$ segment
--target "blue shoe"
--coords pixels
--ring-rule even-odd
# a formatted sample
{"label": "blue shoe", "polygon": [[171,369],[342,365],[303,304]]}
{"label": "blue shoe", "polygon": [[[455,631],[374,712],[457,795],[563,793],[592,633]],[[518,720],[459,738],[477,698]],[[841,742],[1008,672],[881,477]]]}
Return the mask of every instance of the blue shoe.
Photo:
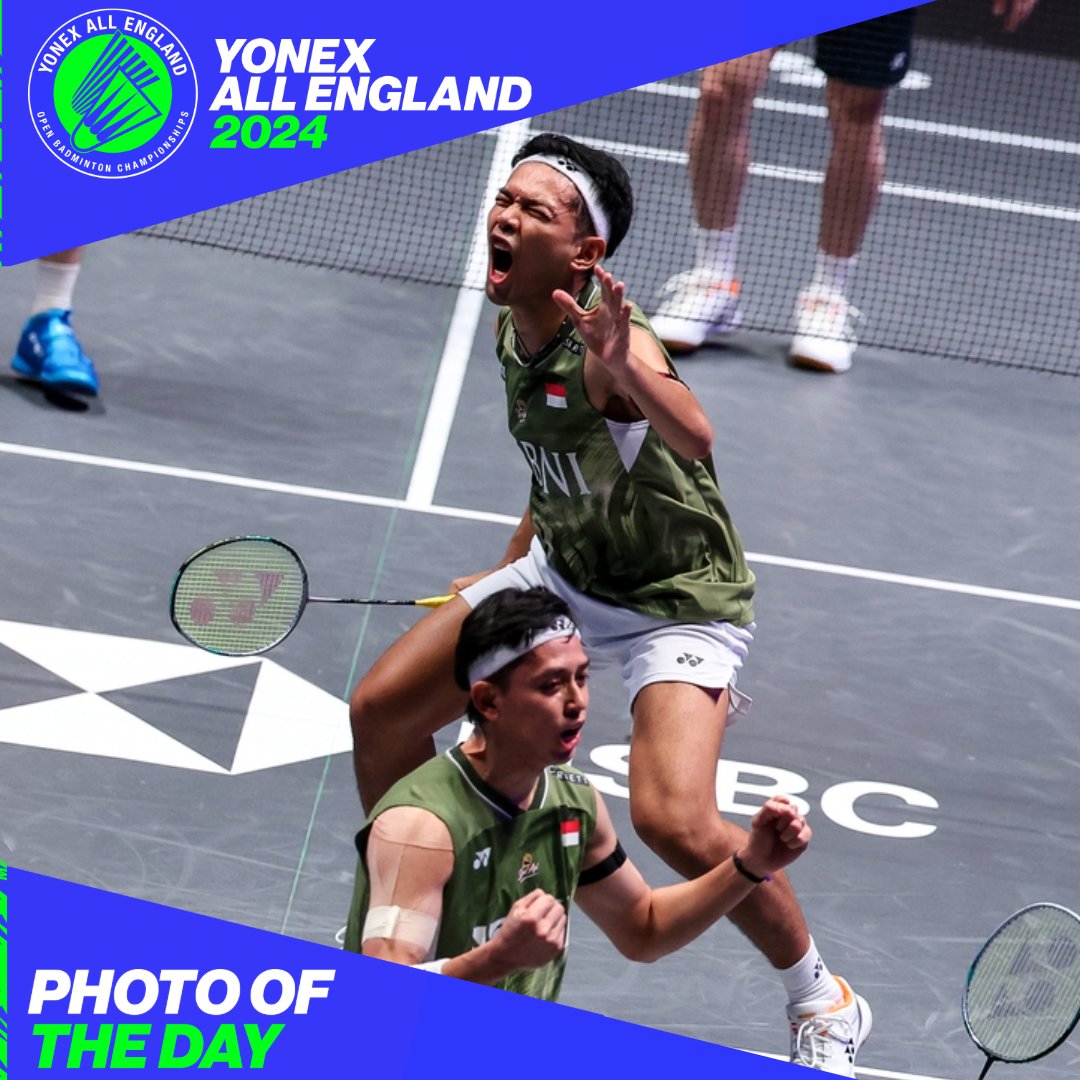
{"label": "blue shoe", "polygon": [[99,380],[90,357],[85,354],[70,324],[71,310],[51,309],[31,317],[24,326],[12,364],[13,369],[20,375],[40,383],[46,388],[62,393],[95,396],[99,391]]}

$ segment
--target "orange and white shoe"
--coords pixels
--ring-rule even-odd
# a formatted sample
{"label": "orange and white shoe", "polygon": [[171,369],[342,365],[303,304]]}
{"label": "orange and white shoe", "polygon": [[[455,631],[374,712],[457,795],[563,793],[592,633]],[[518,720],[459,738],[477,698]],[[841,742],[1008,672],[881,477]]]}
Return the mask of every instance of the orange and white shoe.
{"label": "orange and white shoe", "polygon": [[797,296],[795,313],[795,333],[789,351],[790,362],[798,367],[840,374],[849,371],[857,342],[853,323],[863,317],[840,292],[811,288],[803,289]]}
{"label": "orange and white shoe", "polygon": [[809,1001],[788,1005],[787,1010],[791,1034],[790,1061],[822,1072],[855,1078],[855,1059],[858,1051],[870,1034],[872,1026],[872,1014],[867,1000],[854,993],[844,979],[835,977],[844,994],[840,1001]]}
{"label": "orange and white shoe", "polygon": [[677,274],[669,279],[663,288],[656,314],[649,319],[654,332],[671,353],[688,353],[707,343],[716,343],[734,332],[743,323],[739,297],[740,285],[738,280],[718,281],[706,270],[694,269]]}

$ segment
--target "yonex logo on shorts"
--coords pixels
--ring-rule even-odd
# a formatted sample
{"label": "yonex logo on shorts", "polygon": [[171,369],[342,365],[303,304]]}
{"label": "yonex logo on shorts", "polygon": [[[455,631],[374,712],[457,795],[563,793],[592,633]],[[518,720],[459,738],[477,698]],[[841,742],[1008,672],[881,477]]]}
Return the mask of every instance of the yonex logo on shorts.
{"label": "yonex logo on shorts", "polygon": [[687,664],[692,667],[695,667],[702,663],[704,658],[689,653],[685,653],[676,659],[678,664]]}
{"label": "yonex logo on shorts", "polygon": [[187,50],[170,30],[152,17],[126,9],[104,8],[79,15],[59,26],[38,52],[31,71],[28,98],[32,121],[45,146],[60,162],[85,175],[108,179],[128,178],[149,171],[169,158],[181,146],[191,127],[197,103],[197,81]]}

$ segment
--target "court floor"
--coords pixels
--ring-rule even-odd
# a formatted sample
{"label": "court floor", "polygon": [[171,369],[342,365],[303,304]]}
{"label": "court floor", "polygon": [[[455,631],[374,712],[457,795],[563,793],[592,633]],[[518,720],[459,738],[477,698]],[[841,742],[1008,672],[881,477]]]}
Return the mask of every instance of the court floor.
{"label": "court floor", "polygon": [[[0,379],[4,582],[0,615],[0,842],[11,865],[333,946],[348,904],[359,810],[351,772],[344,700],[356,679],[416,616],[408,611],[311,607],[294,635],[263,659],[225,663],[180,642],[165,613],[173,572],[185,556],[212,539],[249,532],[279,536],[304,555],[316,593],[424,596],[497,559],[526,500],[527,470],[503,429],[502,389],[491,347],[492,309],[474,292],[301,268],[132,236],[94,246],[78,288],[77,326],[102,375],[103,397],[84,409],[62,408],[6,373]],[[755,708],[729,735],[716,786],[721,807],[744,821],[767,791],[788,791],[808,803],[816,841],[791,875],[823,956],[873,1003],[876,1029],[860,1058],[862,1076],[974,1078],[983,1060],[963,1033],[959,993],[979,943],[1012,911],[1035,900],[1080,905],[1077,768],[1080,764],[1080,589],[1076,577],[1079,380],[868,347],[845,378],[816,377],[787,367],[781,336],[752,331],[679,364],[714,421],[719,481],[759,577],[757,638],[742,682]],[[630,966],[579,916],[563,1001],[625,1020],[761,1052],[786,1051],[782,992],[761,958],[726,924],[656,966]],[[626,848],[655,884],[675,879],[631,834],[625,799],[628,716],[615,673],[600,671],[578,762],[606,794]],[[4,270],[0,320],[13,344],[33,287],[31,265]],[[1076,1072],[1080,1050],[1075,1038],[1024,1075],[1047,1080]],[[756,223],[754,259],[780,259],[793,241]],[[984,317],[981,294],[953,297],[958,328]],[[815,202],[801,187],[790,205],[810,245]],[[628,247],[650,243],[647,199]],[[940,226],[964,232],[972,220],[954,206]],[[645,162],[679,183],[682,163]],[[632,253],[619,267],[636,293]],[[893,263],[900,303],[908,270]],[[1049,264],[1047,289],[1060,288],[1060,270]],[[881,214],[900,212],[887,193]]]}

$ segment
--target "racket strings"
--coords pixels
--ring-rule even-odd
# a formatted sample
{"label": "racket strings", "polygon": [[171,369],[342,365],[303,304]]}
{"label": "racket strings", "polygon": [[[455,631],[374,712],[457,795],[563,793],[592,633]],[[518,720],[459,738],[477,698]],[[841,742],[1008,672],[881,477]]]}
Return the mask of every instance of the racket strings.
{"label": "racket strings", "polygon": [[297,556],[287,546],[260,538],[218,544],[192,557],[181,570],[174,587],[173,618],[180,632],[198,646],[226,655],[244,655],[264,650],[286,637],[299,618],[307,598],[306,574]]}
{"label": "racket strings", "polygon": [[298,623],[307,603],[379,605],[436,608],[454,599],[452,594],[405,600],[395,599],[312,597],[308,594],[307,573],[298,553],[282,541],[266,536],[241,536],[215,542],[195,553],[181,566],[173,585],[170,610],[174,626],[188,641],[211,652],[231,656],[248,656],[267,651],[285,639]]}
{"label": "racket strings", "polygon": [[1066,909],[1051,905],[1038,905],[1017,914],[992,935],[971,968],[965,1000],[965,1022],[974,1041],[995,1060],[1015,1062],[1029,1061],[1050,1051],[1068,1036],[1080,1015],[1080,919]]}

